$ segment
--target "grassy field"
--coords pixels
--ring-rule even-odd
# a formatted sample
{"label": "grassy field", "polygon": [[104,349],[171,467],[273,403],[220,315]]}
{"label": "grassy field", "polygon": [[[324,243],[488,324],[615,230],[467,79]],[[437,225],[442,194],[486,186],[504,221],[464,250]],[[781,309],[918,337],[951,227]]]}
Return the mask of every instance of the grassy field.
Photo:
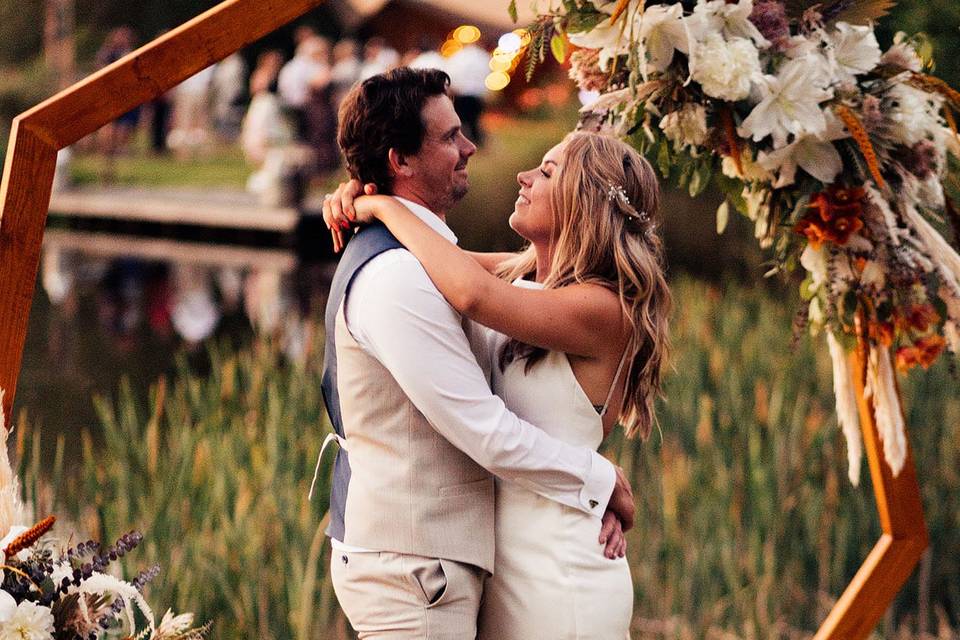
{"label": "grassy field", "polygon": [[[808,638],[876,540],[879,531],[867,475],[856,489],[846,479],[846,455],[833,412],[830,366],[825,351],[805,340],[796,352],[788,350],[790,314],[777,296],[736,285],[709,285],[684,277],[673,281],[678,302],[673,326],[676,349],[659,415],[663,430],[645,444],[613,438],[604,450],[628,469],[638,500],[638,525],[629,538],[629,553],[636,589],[635,638]],[[147,535],[143,548],[127,560],[131,569],[159,562],[165,570],[150,589],[150,599],[215,620],[216,638],[348,638],[325,576],[326,545],[317,528],[325,509],[325,486],[312,504],[305,499],[313,464],[327,426],[319,394],[319,352],[300,366],[283,362],[275,345],[260,340],[246,350],[213,349],[210,375],[201,378],[184,365],[173,379],[160,383],[144,398],[124,387],[111,399],[101,399],[102,445],[87,434],[79,475],[58,476],[55,500],[35,469],[40,440],[22,437],[19,446],[27,487],[94,537],[108,539],[135,526]],[[950,638],[960,610],[960,512],[953,497],[960,488],[960,398],[945,365],[904,379],[911,440],[916,454],[933,548],[925,568],[909,582],[875,637],[918,638],[920,615],[932,637]]]}

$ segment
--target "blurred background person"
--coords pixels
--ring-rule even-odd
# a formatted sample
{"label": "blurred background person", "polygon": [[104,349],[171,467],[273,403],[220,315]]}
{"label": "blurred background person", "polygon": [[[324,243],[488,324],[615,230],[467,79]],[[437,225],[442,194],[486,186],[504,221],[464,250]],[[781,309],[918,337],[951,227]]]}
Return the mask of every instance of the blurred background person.
{"label": "blurred background person", "polygon": [[464,134],[473,142],[479,146],[483,144],[483,133],[481,127],[481,119],[486,103],[487,89],[485,85],[485,78],[489,72],[490,54],[483,48],[475,44],[468,44],[452,55],[446,62],[445,70],[451,78],[451,89],[454,94],[454,107],[462,122]]}
{"label": "blurred background person", "polygon": [[375,75],[383,73],[393,68],[399,64],[399,55],[397,51],[388,45],[384,39],[378,36],[374,36],[367,40],[363,49],[363,60],[359,79],[364,80]]}
{"label": "blurred background person", "polygon": [[317,177],[324,178],[339,168],[340,162],[340,152],[337,143],[337,104],[335,100],[336,85],[332,82],[332,69],[326,65],[314,75],[310,81],[307,100],[304,110],[304,141],[312,152],[312,161],[306,169],[307,174],[303,177],[308,183],[311,178]]}
{"label": "blurred background person", "polygon": [[330,42],[325,38],[314,35],[305,38],[297,46],[294,57],[281,68],[278,78],[278,90],[282,105],[287,110],[295,124],[298,139],[304,139],[306,132],[306,109],[314,79],[323,72],[329,76],[330,52]]}
{"label": "blurred background person", "polygon": [[338,108],[340,103],[353,84],[359,80],[361,72],[361,63],[358,42],[351,38],[346,38],[339,41],[333,46],[332,53],[333,61],[331,75],[331,80],[334,86],[334,105]]}
{"label": "blurred background person", "polygon": [[[115,174],[114,160],[115,156],[126,151],[131,135],[138,125],[140,117],[140,107],[138,106],[123,114],[113,122],[102,128],[97,136],[100,149],[105,155],[107,160],[103,178],[107,180],[112,180]],[[120,26],[110,31],[95,57],[96,67],[101,69],[119,60],[134,50],[136,39],[133,29],[128,26]]]}
{"label": "blurred background person", "polygon": [[234,142],[239,134],[240,126],[244,112],[244,101],[247,93],[246,82],[247,66],[241,54],[235,53],[215,65],[212,80],[211,78],[212,104],[211,110],[213,127],[220,138],[228,142]]}
{"label": "blurred background person", "polygon": [[176,86],[173,91],[172,127],[167,140],[168,147],[176,153],[189,156],[210,142],[210,115],[209,111],[211,82],[214,74],[214,66],[209,66]]}
{"label": "blurred background person", "polygon": [[420,68],[418,69],[432,68],[446,70],[447,61],[438,51],[434,49],[426,39],[422,38],[419,43],[418,47],[408,50],[403,57],[402,64],[411,68]]}

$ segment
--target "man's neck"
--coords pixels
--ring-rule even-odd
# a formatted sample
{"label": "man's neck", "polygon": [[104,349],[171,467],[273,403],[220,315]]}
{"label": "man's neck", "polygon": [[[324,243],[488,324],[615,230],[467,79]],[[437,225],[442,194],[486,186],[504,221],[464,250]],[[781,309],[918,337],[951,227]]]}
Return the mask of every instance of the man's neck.
{"label": "man's neck", "polygon": [[422,206],[429,210],[442,220],[445,221],[446,215],[446,211],[432,203],[428,202],[428,199],[423,197],[414,189],[403,186],[395,186],[393,193],[394,196],[400,197]]}

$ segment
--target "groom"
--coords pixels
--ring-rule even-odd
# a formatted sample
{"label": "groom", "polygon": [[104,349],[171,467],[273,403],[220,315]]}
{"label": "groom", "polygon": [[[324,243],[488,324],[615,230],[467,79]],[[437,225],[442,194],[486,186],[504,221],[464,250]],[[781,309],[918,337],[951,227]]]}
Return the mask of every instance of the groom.
{"label": "groom", "polygon": [[[361,638],[474,638],[484,576],[494,571],[494,488],[493,473],[570,507],[600,517],[608,508],[630,527],[634,508],[630,489],[619,470],[594,451],[560,442],[509,412],[490,388],[468,340],[469,325],[441,296],[418,261],[379,224],[360,231],[347,246],[333,280],[327,306],[323,392],[340,447],[336,460],[330,505],[333,585],[342,608]],[[445,213],[468,192],[467,163],[477,148],[465,138],[448,92],[449,78],[441,71],[402,68],[371,78],[353,88],[341,107],[339,142],[354,180],[324,207],[349,206],[359,184],[374,183],[380,192],[393,195],[432,228],[454,243],[457,239],[445,223]]]}

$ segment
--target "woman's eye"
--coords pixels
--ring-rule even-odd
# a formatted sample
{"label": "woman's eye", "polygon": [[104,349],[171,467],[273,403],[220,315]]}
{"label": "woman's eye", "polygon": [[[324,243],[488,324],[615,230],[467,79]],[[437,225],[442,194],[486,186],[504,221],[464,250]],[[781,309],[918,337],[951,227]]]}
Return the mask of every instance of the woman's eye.
{"label": "woman's eye", "polygon": [[543,176],[549,179],[550,178],[550,174],[548,174],[545,170],[541,168],[540,171]]}

